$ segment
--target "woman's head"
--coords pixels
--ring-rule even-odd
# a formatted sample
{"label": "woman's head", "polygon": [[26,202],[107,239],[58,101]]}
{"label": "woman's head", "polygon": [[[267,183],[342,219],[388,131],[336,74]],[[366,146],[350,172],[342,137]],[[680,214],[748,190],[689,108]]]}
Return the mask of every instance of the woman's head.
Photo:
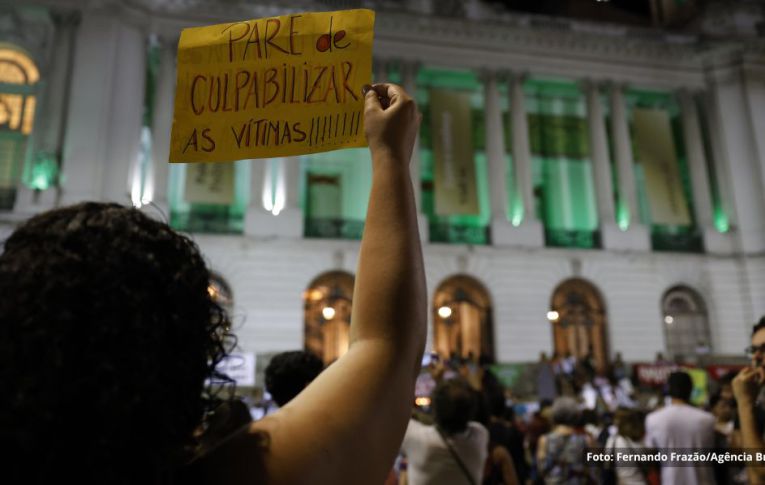
{"label": "woman's head", "polygon": [[579,423],[581,412],[578,403],[573,398],[567,397],[560,397],[555,400],[552,406],[551,415],[553,423],[557,425],[575,426]]}
{"label": "woman's head", "polygon": [[476,397],[474,392],[464,380],[460,379],[453,379],[440,383],[434,391],[432,398],[435,422],[445,432],[449,434],[454,434],[464,431],[467,427],[468,421],[472,419],[476,411]]}
{"label": "woman's head", "polygon": [[644,424],[644,415],[638,411],[624,408],[621,408],[616,411],[614,418],[614,422],[617,427],[619,435],[626,437],[634,441],[638,441],[642,439],[645,431]]}
{"label": "woman's head", "polygon": [[224,354],[230,338],[227,316],[208,293],[209,272],[194,242],[138,211],[113,204],[85,203],[37,215],[22,225],[7,239],[0,263],[0,380],[4,385],[4,399],[0,400],[0,434],[21,459],[35,457],[40,472],[75,466],[83,473],[102,474],[104,483],[111,481],[109,473],[132,475],[138,480],[182,459],[183,450],[192,444],[192,435],[215,402],[205,383]]}

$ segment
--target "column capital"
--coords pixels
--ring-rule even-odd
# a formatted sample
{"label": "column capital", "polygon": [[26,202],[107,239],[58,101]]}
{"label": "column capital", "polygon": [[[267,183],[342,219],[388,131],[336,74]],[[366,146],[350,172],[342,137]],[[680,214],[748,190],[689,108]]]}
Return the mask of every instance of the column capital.
{"label": "column capital", "polygon": [[169,51],[174,53],[177,51],[178,43],[180,38],[180,34],[160,33],[152,33],[151,36],[152,39],[160,49],[163,53]]}
{"label": "column capital", "polygon": [[82,16],[80,11],[71,9],[57,8],[51,12],[51,16],[54,22],[57,27],[76,27],[81,21]]}
{"label": "column capital", "polygon": [[423,63],[417,60],[402,60],[400,59],[396,61],[400,68],[402,77],[409,74],[416,77],[417,74],[422,67]]}
{"label": "column capital", "polygon": [[676,89],[675,91],[677,95],[680,100],[686,99],[692,100],[694,96],[700,95],[705,93],[705,90],[702,88],[682,86]]}
{"label": "column capital", "polygon": [[493,80],[499,83],[507,81],[509,78],[509,71],[505,69],[499,69],[486,67],[482,67],[476,71],[477,76],[480,81],[484,83]]}
{"label": "column capital", "polygon": [[627,82],[608,80],[603,83],[603,87],[612,92],[619,92],[623,94],[630,86]]}
{"label": "column capital", "polygon": [[504,70],[506,81],[512,82],[517,81],[521,83],[529,78],[529,71],[511,70]]}
{"label": "column capital", "polygon": [[597,91],[610,88],[611,80],[599,78],[585,77],[579,79],[577,83],[585,92],[591,89]]}

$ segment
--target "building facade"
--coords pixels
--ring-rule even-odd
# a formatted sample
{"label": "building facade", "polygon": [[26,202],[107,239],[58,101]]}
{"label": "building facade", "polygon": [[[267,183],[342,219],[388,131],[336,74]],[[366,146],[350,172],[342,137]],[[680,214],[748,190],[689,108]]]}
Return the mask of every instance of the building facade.
{"label": "building facade", "polygon": [[[691,359],[702,353],[721,357],[742,355],[751,325],[765,311],[765,38],[758,36],[765,15],[759,2],[698,2],[692,27],[680,30],[513,12],[497,4],[474,1],[442,2],[429,1],[269,2],[170,0],[32,0],[0,8],[0,238],[31,214],[84,200],[111,200],[134,205],[193,235],[228,294],[241,350],[261,354],[307,346],[331,361],[347,347],[352,285],[371,177],[370,158],[364,149],[210,166],[168,164],[177,42],[181,28],[308,11],[363,7],[376,9],[373,78],[400,83],[417,98],[424,120],[411,165],[423,241],[430,306],[428,348],[444,354],[487,354],[502,362],[535,361],[541,351],[592,355],[603,365],[618,350],[627,361],[651,360],[656,353]],[[452,180],[443,153],[446,148],[458,154],[459,180]],[[443,112],[459,113],[460,130],[445,132]]]}

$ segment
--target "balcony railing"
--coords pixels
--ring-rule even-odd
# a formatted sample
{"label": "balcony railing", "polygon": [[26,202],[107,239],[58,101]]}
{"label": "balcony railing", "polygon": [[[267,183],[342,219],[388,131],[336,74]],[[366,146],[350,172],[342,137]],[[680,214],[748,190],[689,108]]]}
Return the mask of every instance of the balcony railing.
{"label": "balcony railing", "polygon": [[475,226],[430,222],[429,227],[430,241],[438,243],[466,244],[479,245],[486,245],[490,243],[489,228],[485,226]]}
{"label": "balcony railing", "polygon": [[651,239],[653,251],[683,252],[700,253],[704,252],[703,238],[700,230],[695,227],[684,227],[672,228],[654,225],[651,231]]}
{"label": "balcony railing", "polygon": [[582,230],[552,229],[546,227],[545,232],[545,246],[550,247],[577,248],[592,249],[601,247],[600,231]]}
{"label": "balcony railing", "polygon": [[304,237],[309,238],[346,239],[355,240],[360,240],[362,236],[364,227],[364,221],[342,219],[316,218],[306,218],[304,226]]}

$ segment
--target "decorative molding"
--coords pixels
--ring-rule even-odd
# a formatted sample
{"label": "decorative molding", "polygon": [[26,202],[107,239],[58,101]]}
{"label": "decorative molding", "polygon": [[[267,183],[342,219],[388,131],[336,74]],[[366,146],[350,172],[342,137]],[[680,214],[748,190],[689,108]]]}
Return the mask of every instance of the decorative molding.
{"label": "decorative molding", "polygon": [[55,33],[55,27],[53,21],[47,11],[35,8],[2,6],[0,10],[0,40],[13,44],[27,51],[35,62],[42,76],[46,75],[52,49]]}
{"label": "decorative molding", "polygon": [[87,11],[115,11],[127,22],[151,33],[175,35],[184,27],[251,18],[280,15],[298,11],[361,7],[374,8],[377,12],[375,54],[383,58],[397,57],[409,61],[426,61],[435,65],[480,69],[494,66],[532,71],[536,74],[633,81],[642,85],[666,88],[685,86],[704,86],[704,71],[710,65],[723,64],[733,56],[765,57],[765,40],[750,38],[736,41],[708,40],[697,35],[668,32],[664,30],[512,12],[485,3],[479,5],[473,0],[453,1],[469,14],[467,19],[444,16],[441,11],[428,15],[427,1],[361,0],[337,1],[296,0],[286,7],[274,2],[253,3],[243,0],[34,0],[37,5],[77,8]]}

